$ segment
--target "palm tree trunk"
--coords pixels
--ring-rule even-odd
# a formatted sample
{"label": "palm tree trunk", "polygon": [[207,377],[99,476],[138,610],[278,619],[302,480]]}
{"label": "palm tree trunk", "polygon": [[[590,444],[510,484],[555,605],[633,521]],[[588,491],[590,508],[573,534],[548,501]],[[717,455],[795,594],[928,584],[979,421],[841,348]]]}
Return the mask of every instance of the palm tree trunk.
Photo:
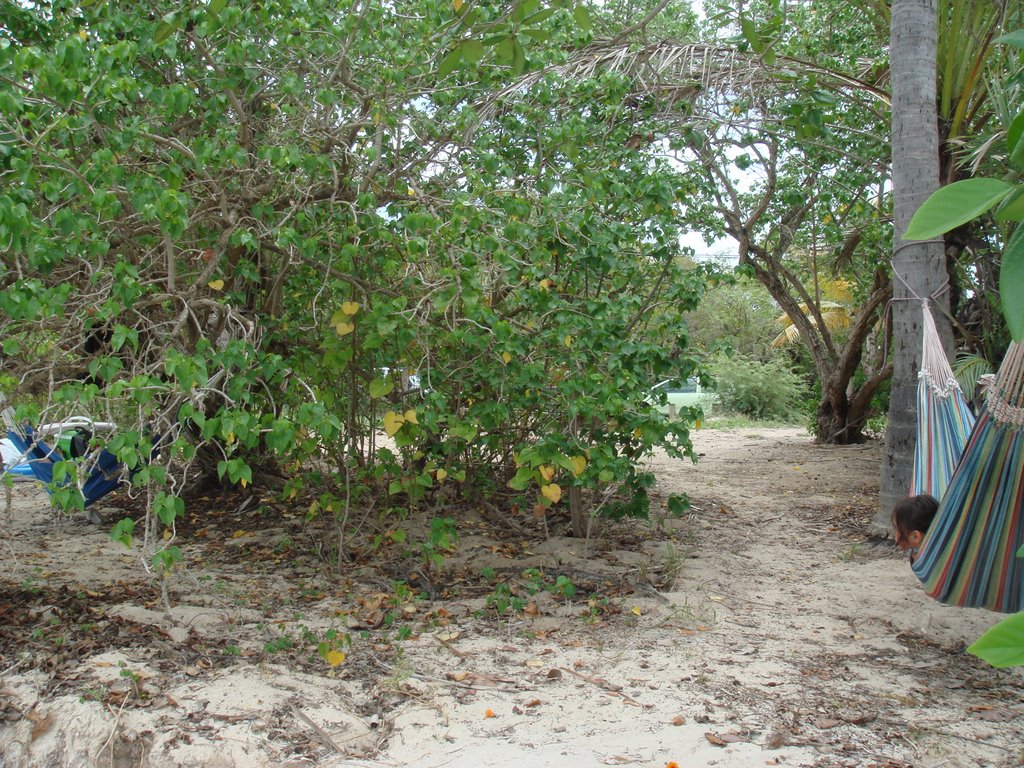
{"label": "palm tree trunk", "polygon": [[[888,533],[891,509],[898,500],[906,495],[911,479],[916,436],[916,381],[921,349],[921,305],[917,298],[934,297],[947,281],[942,240],[926,242],[904,242],[901,237],[918,206],[939,186],[939,145],[936,104],[936,62],[937,41],[935,0],[893,0],[890,33],[892,89],[892,123],[891,136],[894,207],[893,268],[893,374],[887,432],[881,471],[880,506],[872,526],[877,533]],[[935,299],[933,310],[940,333],[947,341],[951,338],[947,292]]]}

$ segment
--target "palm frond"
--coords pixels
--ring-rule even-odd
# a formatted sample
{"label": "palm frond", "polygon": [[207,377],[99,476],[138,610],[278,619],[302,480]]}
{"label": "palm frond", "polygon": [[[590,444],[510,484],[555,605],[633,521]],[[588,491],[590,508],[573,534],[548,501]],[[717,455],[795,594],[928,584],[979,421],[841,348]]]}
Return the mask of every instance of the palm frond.
{"label": "palm frond", "polygon": [[733,100],[745,91],[760,92],[786,85],[790,90],[794,82],[810,77],[821,87],[889,104],[891,99],[887,92],[863,80],[807,61],[780,56],[770,65],[759,55],[724,46],[705,44],[681,44],[664,41],[638,48],[610,41],[596,41],[564,62],[525,75],[478,106],[478,112],[483,119],[491,117],[503,101],[526,91],[550,76],[563,80],[587,80],[599,74],[620,74],[633,80],[634,92],[654,96],[665,104],[692,103],[697,96],[710,91]]}
{"label": "palm frond", "polygon": [[974,393],[981,376],[994,372],[991,363],[983,357],[972,354],[963,354],[958,356],[952,368],[955,377],[962,391],[969,397]]}
{"label": "palm frond", "polygon": [[[831,332],[842,330],[850,327],[852,320],[852,315],[849,307],[836,302],[824,301],[819,305],[819,311],[827,329]],[[778,348],[788,343],[793,343],[799,339],[799,332],[787,314],[783,314],[775,319],[776,324],[782,326],[783,330],[771,342],[772,348]],[[816,317],[807,317],[812,326],[817,326]],[[805,304],[801,304],[800,308],[806,315],[807,309]]]}

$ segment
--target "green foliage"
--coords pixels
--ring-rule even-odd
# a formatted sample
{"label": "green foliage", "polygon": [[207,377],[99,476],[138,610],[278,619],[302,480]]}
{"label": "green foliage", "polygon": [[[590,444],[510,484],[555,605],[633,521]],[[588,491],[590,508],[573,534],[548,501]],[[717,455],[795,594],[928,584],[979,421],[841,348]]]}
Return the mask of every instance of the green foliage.
{"label": "green foliage", "polygon": [[695,348],[707,353],[713,353],[726,344],[734,352],[745,357],[762,360],[772,357],[771,342],[778,333],[774,323],[780,312],[777,304],[763,286],[751,277],[741,275],[718,280],[703,296],[699,306],[687,316],[690,339]]}
{"label": "green foliage", "polygon": [[[1018,102],[1005,132],[1007,165],[1006,179],[974,178],[956,182],[942,187],[925,200],[910,221],[905,239],[916,240],[933,238],[991,212],[997,222],[1005,222],[1010,227],[1003,235],[1004,246],[999,282],[1003,312],[1012,338],[1016,341],[1024,341],[1024,287],[1024,231],[1019,224],[1024,221],[1024,185],[1020,180],[1024,165],[1024,110]],[[1017,37],[1012,33],[997,40],[1015,47]],[[1019,90],[1008,86],[1007,90],[1019,102]]]}
{"label": "green foliage", "polygon": [[[115,419],[119,430],[105,442],[154,501],[144,524],[159,569],[172,569],[181,554],[160,537],[185,511],[177,490],[191,469],[225,485],[249,486],[275,465],[340,551],[373,507],[410,510],[436,495],[457,502],[482,494],[501,498],[529,494],[558,505],[552,486],[581,488],[587,500],[620,490],[612,513],[643,514],[650,477],[636,468],[656,446],[680,456],[690,452],[687,424],[653,416],[643,400],[651,381],[695,370],[683,317],[703,294],[706,271],[680,269],[679,169],[638,153],[630,140],[655,128],[654,107],[626,108],[627,79],[603,75],[575,83],[544,77],[484,115],[482,98],[517,76],[563,59],[568,46],[589,41],[595,20],[585,6],[570,2],[404,6],[271,0],[263,3],[95,3],[20,12],[0,43],[0,244],[12,256],[1,266],[0,319],[6,391],[41,393],[36,417],[54,421],[81,410]],[[516,456],[557,474],[515,490]],[[434,564],[445,548],[439,539],[423,557]],[[134,530],[120,523],[113,537],[129,543]],[[68,485],[56,501],[80,507]]]}
{"label": "green foliage", "polygon": [[1018,666],[1024,666],[1024,611],[1005,618],[985,632],[980,638],[967,648],[968,652],[999,668]]}
{"label": "green foliage", "polygon": [[758,419],[791,419],[803,395],[803,385],[799,377],[789,369],[783,361],[777,359],[767,362],[761,362],[740,356],[724,357],[715,358],[711,365],[712,374],[716,383],[719,400],[724,410]]}

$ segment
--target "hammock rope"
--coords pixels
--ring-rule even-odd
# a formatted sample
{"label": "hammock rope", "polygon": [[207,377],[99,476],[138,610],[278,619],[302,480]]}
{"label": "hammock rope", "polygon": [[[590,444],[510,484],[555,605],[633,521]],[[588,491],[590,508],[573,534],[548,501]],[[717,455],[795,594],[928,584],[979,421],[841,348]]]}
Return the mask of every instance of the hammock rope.
{"label": "hammock rope", "polygon": [[965,607],[980,607],[1002,612],[1014,612],[1024,609],[1024,558],[1016,556],[1024,545],[1024,516],[1021,511],[1024,500],[1024,345],[1012,343],[993,383],[988,390],[984,406],[941,501],[936,516],[923,541],[912,567],[929,595],[940,601]]}

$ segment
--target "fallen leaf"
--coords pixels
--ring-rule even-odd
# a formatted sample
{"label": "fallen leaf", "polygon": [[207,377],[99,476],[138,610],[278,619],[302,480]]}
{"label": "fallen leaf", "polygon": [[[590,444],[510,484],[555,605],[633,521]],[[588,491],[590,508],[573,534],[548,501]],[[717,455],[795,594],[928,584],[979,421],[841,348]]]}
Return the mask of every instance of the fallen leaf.
{"label": "fallen leaf", "polygon": [[471,676],[470,672],[461,671],[459,672],[449,673],[446,675],[447,679],[459,682],[465,681]]}
{"label": "fallen leaf", "polygon": [[26,713],[26,718],[33,723],[31,731],[31,740],[34,741],[47,733],[53,726],[55,722],[55,718],[49,713],[39,713],[34,709]]}
{"label": "fallen leaf", "polygon": [[813,722],[814,726],[820,729],[828,729],[833,728],[841,724],[841,721],[835,719],[822,717],[818,717]]}
{"label": "fallen leaf", "polygon": [[524,663],[529,667],[540,667],[544,666],[543,660],[539,659],[529,659]]}
{"label": "fallen leaf", "polygon": [[494,718],[497,716],[496,715],[492,709],[486,709],[484,715],[484,719],[490,718]]}
{"label": "fallen leaf", "polygon": [[539,706],[542,703],[540,699],[532,699],[523,706],[530,708]]}
{"label": "fallen leaf", "polygon": [[208,287],[215,291],[220,291],[224,289],[225,284],[224,280],[220,279],[216,279],[208,282]]}
{"label": "fallen leaf", "polygon": [[562,678],[562,672],[558,669],[550,669],[546,675],[547,678],[553,680]]}
{"label": "fallen leaf", "polygon": [[681,715],[677,715],[671,720],[672,725],[676,726],[680,726],[686,724],[687,720],[685,716]]}
{"label": "fallen leaf", "polygon": [[328,665],[333,668],[336,667],[345,661],[346,657],[346,653],[336,650],[330,650],[326,655],[326,660]]}

